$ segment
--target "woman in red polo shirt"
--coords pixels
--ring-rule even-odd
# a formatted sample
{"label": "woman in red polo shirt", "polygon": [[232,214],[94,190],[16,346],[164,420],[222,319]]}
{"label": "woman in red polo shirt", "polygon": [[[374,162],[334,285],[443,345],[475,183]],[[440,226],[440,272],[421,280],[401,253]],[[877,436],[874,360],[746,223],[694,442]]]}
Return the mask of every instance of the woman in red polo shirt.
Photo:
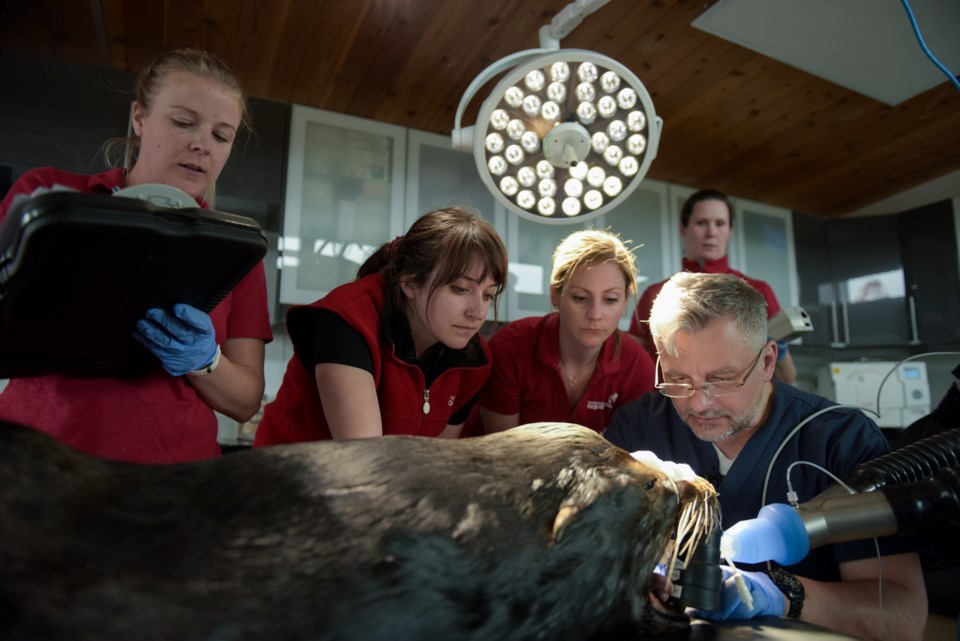
{"label": "woman in red polo shirt", "polygon": [[478,402],[484,431],[489,433],[537,421],[560,421],[576,423],[602,432],[619,406],[654,388],[653,362],[635,340],[623,340],[618,324],[636,287],[635,258],[618,236],[602,230],[582,230],[569,235],[559,244],[554,253],[551,280],[551,302],[556,311],[543,316],[517,320],[500,329],[489,341],[493,357],[493,370]]}
{"label": "woman in red polo shirt", "polygon": [[[220,456],[215,410],[241,423],[258,411],[263,395],[265,343],[272,339],[263,264],[244,277],[210,314],[181,303],[169,309],[152,309],[130,330],[158,359],[153,369],[135,377],[91,378],[55,374],[12,379],[0,396],[0,419],[32,426],[87,454],[138,463],[176,463]],[[137,79],[131,116],[132,138],[108,141],[107,151],[122,152],[128,144],[135,151],[129,169],[116,168],[90,176],[46,167],[32,169],[19,177],[0,204],[0,221],[19,198],[57,188],[107,195],[126,187],[161,184],[180,189],[206,208],[205,196],[213,190],[239,132],[248,122],[246,99],[233,72],[218,57],[201,50],[185,48],[165,52],[144,68]],[[77,314],[96,314],[96,309],[82,309]]]}

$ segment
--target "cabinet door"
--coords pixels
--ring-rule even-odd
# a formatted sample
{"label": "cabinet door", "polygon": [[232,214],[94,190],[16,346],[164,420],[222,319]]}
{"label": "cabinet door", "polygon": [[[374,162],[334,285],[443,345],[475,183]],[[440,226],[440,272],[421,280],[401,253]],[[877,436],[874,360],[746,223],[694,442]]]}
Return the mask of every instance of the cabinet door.
{"label": "cabinet door", "polygon": [[960,290],[960,275],[958,269],[957,230],[955,226],[955,215],[950,201],[942,201],[928,206],[900,214],[897,218],[906,282],[907,300],[911,323],[911,331],[916,331],[916,342],[928,345],[960,340],[960,298],[956,295]]}
{"label": "cabinet door", "polygon": [[828,240],[843,342],[849,347],[905,345],[911,341],[901,256],[895,216],[874,216],[860,218],[833,220],[828,227]]}
{"label": "cabinet door", "polygon": [[541,316],[553,310],[550,300],[550,276],[553,252],[558,244],[569,234],[586,227],[585,223],[575,223],[564,225],[538,223],[511,213],[507,218],[507,233],[506,238],[510,267],[509,281],[507,291],[506,320],[514,320],[528,316]]}
{"label": "cabinet door", "polygon": [[[504,208],[493,196],[483,183],[478,173],[473,154],[469,151],[453,150],[450,137],[410,129],[407,143],[408,151],[405,218],[405,228],[409,228],[421,215],[438,208],[452,206],[463,206],[476,211],[496,228],[502,239],[506,240],[506,214]],[[492,305],[487,316],[488,320],[504,320],[507,309],[503,301],[511,297],[507,290],[496,311]],[[508,285],[515,282],[514,267],[511,263],[509,268],[511,273]]]}
{"label": "cabinet door", "polygon": [[798,283],[791,211],[785,209],[737,199],[736,204],[736,214],[734,227],[743,250],[739,269],[745,274],[766,281],[773,290],[781,307],[797,306],[799,299]]}
{"label": "cabinet door", "polygon": [[[651,284],[662,280],[673,274],[681,261],[672,248],[677,234],[676,226],[672,224],[668,203],[668,189],[665,183],[652,180],[644,180],[621,205],[596,220],[594,226],[600,228],[608,228],[613,232],[619,234],[635,255],[638,272],[637,295]],[[628,329],[631,316],[636,308],[637,296],[630,300],[620,324],[622,330]]]}
{"label": "cabinet door", "polygon": [[403,206],[405,143],[405,130],[400,127],[305,107],[294,105],[291,116],[290,138],[282,258],[280,301],[284,303],[309,303],[321,297],[338,285],[353,280],[360,265],[379,245],[404,232]]}
{"label": "cabinet door", "polygon": [[796,213],[793,216],[793,234],[796,251],[796,261],[799,278],[799,303],[810,317],[813,328],[812,332],[804,334],[801,339],[802,345],[830,346],[839,347],[843,345],[838,315],[840,310],[837,301],[830,262],[830,253],[827,237],[828,219]]}
{"label": "cabinet door", "polygon": [[414,130],[408,130],[408,170],[406,192],[406,216],[405,227],[409,228],[418,217],[436,208],[458,205],[473,209],[495,226],[502,236],[505,230],[505,211],[483,183],[478,173],[472,151],[453,150],[450,137]]}

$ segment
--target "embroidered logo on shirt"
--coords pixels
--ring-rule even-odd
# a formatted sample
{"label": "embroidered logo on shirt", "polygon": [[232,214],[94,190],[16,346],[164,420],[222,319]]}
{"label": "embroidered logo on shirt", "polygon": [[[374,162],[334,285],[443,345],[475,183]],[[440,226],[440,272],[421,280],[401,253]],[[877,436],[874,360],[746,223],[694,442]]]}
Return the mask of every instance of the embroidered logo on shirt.
{"label": "embroidered logo on shirt", "polygon": [[453,396],[450,396],[448,402],[448,406],[452,407],[455,401],[456,396],[455,395],[451,395]]}
{"label": "embroidered logo on shirt", "polygon": [[596,410],[613,409],[613,406],[619,396],[617,392],[610,396],[606,402],[598,401],[588,401],[586,406],[588,410]]}

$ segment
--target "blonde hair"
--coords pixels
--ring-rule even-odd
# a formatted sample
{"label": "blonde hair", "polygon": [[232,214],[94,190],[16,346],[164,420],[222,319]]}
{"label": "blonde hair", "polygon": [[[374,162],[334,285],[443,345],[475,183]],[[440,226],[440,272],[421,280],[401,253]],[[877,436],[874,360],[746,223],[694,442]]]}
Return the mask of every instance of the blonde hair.
{"label": "blonde hair", "polygon": [[590,266],[610,262],[614,262],[623,274],[625,281],[625,289],[628,296],[636,292],[637,272],[635,257],[618,235],[606,230],[587,229],[574,232],[563,239],[555,249],[552,260],[551,286],[558,294],[562,294],[573,274],[580,266]]}
{"label": "blonde hair", "polygon": [[[221,82],[236,93],[241,113],[241,126],[251,129],[250,118],[245,95],[236,76],[220,58],[204,50],[191,48],[178,48],[163,53],[139,72],[134,91],[135,101],[149,112],[153,99],[171,72],[183,71]],[[135,134],[124,138],[113,138],[104,143],[104,155],[109,166],[130,169],[139,155],[140,139]]]}

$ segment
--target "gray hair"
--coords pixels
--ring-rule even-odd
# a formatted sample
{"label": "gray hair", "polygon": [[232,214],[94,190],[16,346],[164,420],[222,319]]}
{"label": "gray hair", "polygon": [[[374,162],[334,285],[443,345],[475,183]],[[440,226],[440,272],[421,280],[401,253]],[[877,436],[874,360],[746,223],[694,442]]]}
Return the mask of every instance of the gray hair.
{"label": "gray hair", "polygon": [[767,305],[762,294],[741,278],[728,274],[714,274],[681,272],[667,280],[654,302],[649,321],[650,331],[658,352],[665,352],[675,357],[679,356],[676,344],[676,335],[681,332],[692,333],[702,329],[714,319],[725,317],[732,318],[740,329],[745,343],[758,350],[767,342]]}

